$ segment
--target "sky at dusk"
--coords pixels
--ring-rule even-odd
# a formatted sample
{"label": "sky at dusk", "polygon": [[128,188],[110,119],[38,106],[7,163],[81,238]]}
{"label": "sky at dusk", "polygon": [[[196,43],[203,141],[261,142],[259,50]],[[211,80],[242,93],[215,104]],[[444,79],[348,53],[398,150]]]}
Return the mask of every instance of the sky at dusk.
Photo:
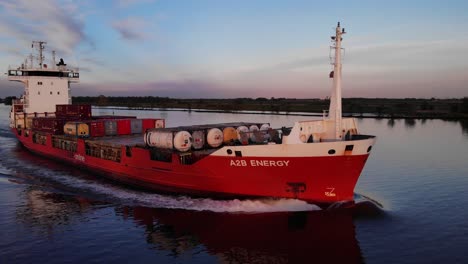
{"label": "sky at dusk", "polygon": [[[20,65],[31,51],[31,40],[47,40],[46,64],[52,50],[56,50],[58,58],[63,58],[67,64],[79,67],[81,83],[72,85],[72,95],[141,96],[165,96],[183,98],[281,97],[295,98],[323,98],[330,95],[331,81],[327,75],[332,69],[329,58],[330,37],[338,20],[347,31],[343,43],[345,50],[343,65],[343,97],[448,98],[468,96],[468,1],[314,1],[310,0],[270,1],[255,0],[247,1],[190,0],[79,0],[0,0],[0,65],[6,73],[7,67]],[[9,82],[4,74],[0,79],[0,97],[22,94],[23,89],[21,83]]]}

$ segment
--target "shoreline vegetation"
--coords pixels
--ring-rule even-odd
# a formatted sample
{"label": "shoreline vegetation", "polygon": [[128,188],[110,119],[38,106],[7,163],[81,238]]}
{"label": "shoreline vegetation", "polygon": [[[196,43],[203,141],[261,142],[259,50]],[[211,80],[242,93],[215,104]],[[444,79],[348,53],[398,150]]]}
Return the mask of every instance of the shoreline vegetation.
{"label": "shoreline vegetation", "polygon": [[[282,98],[262,98],[206,99],[182,99],[150,96],[142,97],[109,97],[101,95],[96,97],[80,96],[72,98],[74,104],[89,104],[99,107],[126,107],[131,109],[148,110],[155,109],[159,110],[233,113],[277,114],[285,115],[323,116],[323,111],[329,108],[329,99],[304,99]],[[468,119],[468,97],[458,99],[427,99],[407,98],[403,99],[375,98],[343,98],[343,116],[349,116],[367,118],[391,118],[398,119],[402,118],[431,119]],[[4,99],[0,99],[0,103],[11,104],[11,96]]]}

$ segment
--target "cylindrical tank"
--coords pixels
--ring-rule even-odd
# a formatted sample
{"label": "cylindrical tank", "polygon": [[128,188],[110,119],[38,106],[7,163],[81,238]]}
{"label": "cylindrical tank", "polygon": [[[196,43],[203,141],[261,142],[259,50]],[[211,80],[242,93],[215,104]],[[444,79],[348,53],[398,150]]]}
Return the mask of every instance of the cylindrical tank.
{"label": "cylindrical tank", "polygon": [[186,131],[180,131],[175,133],[173,142],[174,144],[174,148],[182,152],[188,151],[191,148],[192,144],[192,138],[190,133]]}
{"label": "cylindrical tank", "polygon": [[268,124],[262,124],[260,128],[261,134],[263,137],[263,141],[270,141],[270,135],[269,130],[271,130],[270,125]]}
{"label": "cylindrical tank", "polygon": [[155,130],[145,133],[144,140],[145,142],[148,146],[161,148],[168,149],[172,149],[173,147],[173,132],[169,131],[156,131]]}
{"label": "cylindrical tank", "polygon": [[250,140],[253,142],[257,142],[258,140],[258,142],[262,141],[261,138],[257,138],[258,135],[259,137],[259,135],[255,133],[260,130],[259,129],[257,125],[251,125],[249,128],[250,136]]}
{"label": "cylindrical tank", "polygon": [[197,150],[203,148],[205,143],[205,132],[202,130],[192,131],[192,139],[193,137],[192,147]]}
{"label": "cylindrical tank", "polygon": [[260,128],[260,131],[266,131],[270,129],[270,125],[268,124],[262,124]]}
{"label": "cylindrical tank", "polygon": [[240,126],[236,128],[238,139],[243,145],[248,144],[249,134],[249,128],[248,128],[245,126]]}
{"label": "cylindrical tank", "polygon": [[221,146],[223,142],[223,133],[220,129],[216,128],[212,128],[208,130],[207,137],[207,141],[208,145],[214,148]]}
{"label": "cylindrical tank", "polygon": [[238,139],[238,135],[236,129],[232,127],[225,127],[223,130],[223,140],[225,144],[231,144]]}

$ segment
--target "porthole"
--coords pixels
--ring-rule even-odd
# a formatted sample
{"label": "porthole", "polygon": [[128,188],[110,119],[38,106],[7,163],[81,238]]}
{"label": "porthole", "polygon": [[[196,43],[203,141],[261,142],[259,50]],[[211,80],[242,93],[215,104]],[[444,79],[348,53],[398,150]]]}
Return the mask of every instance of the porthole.
{"label": "porthole", "polygon": [[232,154],[232,150],[231,149],[227,149],[227,154],[230,154],[228,155]]}
{"label": "porthole", "polygon": [[367,150],[368,154],[371,150],[372,148],[372,146],[369,146]]}
{"label": "porthole", "polygon": [[336,153],[337,152],[333,149],[330,149],[328,152],[328,154],[332,155]]}

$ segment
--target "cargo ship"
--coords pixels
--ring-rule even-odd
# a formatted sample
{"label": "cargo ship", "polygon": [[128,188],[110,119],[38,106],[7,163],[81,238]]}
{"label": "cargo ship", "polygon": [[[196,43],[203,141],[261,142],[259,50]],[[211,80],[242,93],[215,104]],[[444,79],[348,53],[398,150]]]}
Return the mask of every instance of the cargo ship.
{"label": "cargo ship", "polygon": [[132,116],[93,116],[90,105],[73,105],[69,85],[79,82],[79,69],[67,66],[62,58],[57,64],[53,51],[50,65],[45,64],[43,54],[46,43],[34,40],[33,44],[38,54],[34,60],[32,55],[18,67],[10,67],[7,74],[9,80],[23,83],[25,90],[21,97],[13,101],[10,116],[11,130],[24,147],[34,153],[83,168],[122,183],[154,191],[205,197],[245,198],[250,197],[292,198],[318,204],[329,204],[345,201],[353,201],[354,188],[376,140],[375,136],[360,134],[355,119],[342,117],[341,78],[341,44],[345,31],[338,22],[335,34],[332,38],[331,57],[333,85],[329,109],[321,119],[295,122],[291,127],[273,128],[267,123],[240,122],[173,127],[165,127],[165,119],[147,118],[142,119]]}

